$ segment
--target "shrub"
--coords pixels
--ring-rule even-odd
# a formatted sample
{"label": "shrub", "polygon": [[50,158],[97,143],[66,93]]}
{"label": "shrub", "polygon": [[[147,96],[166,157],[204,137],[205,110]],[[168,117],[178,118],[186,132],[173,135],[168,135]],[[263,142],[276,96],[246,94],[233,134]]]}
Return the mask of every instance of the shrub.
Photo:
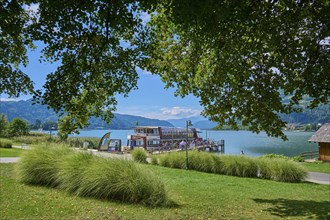
{"label": "shrub", "polygon": [[140,148],[135,148],[131,153],[131,155],[134,161],[136,162],[143,163],[147,163],[147,154],[144,149]]}
{"label": "shrub", "polygon": [[99,138],[85,137],[69,137],[66,141],[71,147],[80,148],[82,147],[84,142],[88,142],[89,143],[88,148],[93,149],[97,149],[99,145],[100,140]]}
{"label": "shrub", "polygon": [[289,157],[279,154],[266,154],[260,157],[263,158],[271,158],[269,159],[275,158],[279,158],[288,160],[289,158]]}
{"label": "shrub", "polygon": [[227,156],[221,156],[222,168],[221,166],[220,171],[222,174],[229,175],[243,177],[257,177],[258,173],[258,167],[257,163],[254,159],[249,157],[241,156],[225,155]]}
{"label": "shrub", "polygon": [[301,156],[296,156],[292,157],[292,160],[296,162],[304,162],[305,160],[305,158]]}
{"label": "shrub", "polygon": [[208,153],[195,151],[191,151],[190,153],[189,151],[188,161],[189,165],[189,169],[193,169],[198,171],[207,172],[211,172],[215,169],[213,169],[214,163],[213,164],[212,154]]}
{"label": "shrub", "polygon": [[26,135],[14,137],[12,138],[14,142],[28,144],[28,145],[32,144],[37,145],[43,144],[47,144],[51,142],[59,142],[59,140],[58,138],[53,136],[51,139],[49,134],[31,133],[28,135]]}
{"label": "shrub", "polygon": [[307,173],[303,167],[296,163],[282,158],[272,158],[274,159],[261,158],[259,162],[259,168],[260,176],[261,178],[270,179],[277,181],[286,182],[301,182],[306,177]]}
{"label": "shrub", "polygon": [[130,160],[122,160],[118,159],[97,157],[85,152],[77,152],[65,146],[59,147],[37,147],[25,152],[21,159],[16,166],[19,179],[22,183],[41,185],[60,188],[76,195],[104,199],[118,200],[123,202],[145,204],[143,205],[154,206],[167,205],[168,201],[164,183],[154,174],[141,164],[137,164]]}
{"label": "shrub", "polygon": [[19,180],[24,183],[29,184],[42,185],[54,187],[58,185],[59,183],[58,179],[59,165],[63,158],[64,157],[72,153],[72,150],[66,146],[62,145],[58,146],[51,145],[47,147],[35,147],[32,149],[24,152],[16,166]]}
{"label": "shrub", "polygon": [[144,167],[129,160],[125,160],[108,158],[93,157],[88,166],[85,166],[81,180],[80,186],[76,193],[81,196],[85,196],[104,199],[118,200],[123,202],[134,203],[138,203],[150,206],[158,206],[167,202],[167,196],[163,182],[159,178]]}
{"label": "shrub", "polygon": [[217,154],[212,154],[212,162],[213,160],[212,164],[213,162],[212,172],[217,174],[221,174],[221,169],[223,165],[222,163],[221,156],[220,156]]}
{"label": "shrub", "polygon": [[163,166],[164,167],[171,167],[170,160],[170,156],[169,158],[168,154],[164,154],[164,155],[159,156],[159,165]]}
{"label": "shrub", "polygon": [[158,157],[154,155],[152,155],[151,158],[151,164],[154,165],[158,165],[159,164],[158,161]]}
{"label": "shrub", "polygon": [[12,148],[12,141],[5,139],[0,139],[0,148]]}
{"label": "shrub", "polygon": [[60,188],[72,193],[76,193],[77,191],[81,186],[81,179],[82,179],[87,166],[89,166],[93,157],[93,155],[85,152],[76,152],[72,154],[71,154],[63,159],[60,163],[59,165],[58,180],[60,184]]}
{"label": "shrub", "polygon": [[159,157],[159,163],[161,166],[168,167],[172,168],[185,169],[185,156],[184,152],[174,152],[172,153],[167,153],[160,156]]}

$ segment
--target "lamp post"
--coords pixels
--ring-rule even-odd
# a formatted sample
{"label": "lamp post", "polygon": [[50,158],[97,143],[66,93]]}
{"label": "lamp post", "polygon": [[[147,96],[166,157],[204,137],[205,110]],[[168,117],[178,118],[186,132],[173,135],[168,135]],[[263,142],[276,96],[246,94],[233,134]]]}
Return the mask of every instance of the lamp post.
{"label": "lamp post", "polygon": [[186,133],[187,131],[186,136],[186,140],[187,138],[185,147],[186,153],[186,170],[188,170],[188,130],[189,126],[192,126],[192,124],[190,120],[186,121]]}

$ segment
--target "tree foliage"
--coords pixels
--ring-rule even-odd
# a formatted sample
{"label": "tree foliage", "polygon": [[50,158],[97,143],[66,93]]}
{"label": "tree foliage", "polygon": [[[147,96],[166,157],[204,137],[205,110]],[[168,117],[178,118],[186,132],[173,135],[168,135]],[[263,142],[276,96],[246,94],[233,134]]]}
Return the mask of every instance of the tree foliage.
{"label": "tree foliage", "polygon": [[16,0],[2,0],[0,3],[0,74],[0,93],[6,93],[11,96],[18,96],[22,93],[26,94],[29,92],[33,92],[33,83],[29,77],[21,70],[21,66],[26,66],[28,62],[28,58],[26,54],[26,47],[33,48],[32,41],[29,37],[26,28],[26,26],[28,15],[24,10],[22,6],[22,1]]}
{"label": "tree foliage", "polygon": [[0,114],[0,137],[7,137],[8,133],[9,125],[9,123],[7,119],[6,115],[2,114]]}
{"label": "tree foliage", "polygon": [[26,135],[28,134],[30,130],[29,127],[29,123],[26,121],[22,119],[18,118],[14,118],[10,124],[9,129],[9,135],[12,136],[17,136]]}
{"label": "tree foliage", "polygon": [[[242,1],[187,0],[179,1],[160,0],[156,1],[72,0],[4,0],[0,5],[1,15],[0,54],[1,82],[0,92],[15,96],[23,92],[32,91],[32,81],[18,68],[27,63],[26,48],[34,41],[42,41],[45,45],[43,52],[43,61],[60,63],[57,69],[48,75],[43,90],[34,91],[36,100],[49,106],[57,112],[67,112],[75,129],[88,125],[88,119],[92,116],[100,116],[109,122],[116,105],[115,94],[127,95],[136,86],[138,77],[136,67],[143,68],[160,75],[166,87],[176,87],[176,95],[184,96],[192,94],[199,98],[204,109],[203,114],[221,125],[229,124],[235,128],[238,120],[255,132],[265,130],[269,135],[283,136],[280,130],[284,123],[277,114],[298,111],[296,106],[304,95],[311,96],[310,108],[329,101],[330,91],[329,63],[330,12],[328,0],[312,1],[285,1],[281,0],[263,1],[246,0]],[[37,4],[38,12],[27,14],[26,5]],[[151,15],[151,21],[146,25],[141,18],[144,13]],[[289,103],[282,103],[282,94],[292,96]]]}
{"label": "tree foliage", "polygon": [[[312,99],[308,107],[312,108],[322,103],[328,103],[330,94],[330,45],[329,40],[330,34],[329,1],[216,1],[210,0],[204,1],[192,0],[187,1],[162,1],[158,6],[150,24],[151,32],[150,37],[148,67],[151,72],[159,74],[167,87],[177,87],[176,94],[182,96],[193,94],[200,98],[200,102],[204,109],[202,114],[217,122],[221,125],[228,123],[235,128],[238,121],[255,132],[265,130],[269,135],[285,137],[280,129],[285,125],[278,113],[287,113],[300,110],[296,107],[304,95],[309,95]],[[293,96],[288,104],[283,104],[281,93]]]}

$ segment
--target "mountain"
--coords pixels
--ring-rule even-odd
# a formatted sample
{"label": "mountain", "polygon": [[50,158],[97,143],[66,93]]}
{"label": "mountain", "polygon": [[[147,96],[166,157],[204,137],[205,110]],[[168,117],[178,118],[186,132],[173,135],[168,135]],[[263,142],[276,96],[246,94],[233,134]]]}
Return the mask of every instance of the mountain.
{"label": "mountain", "polygon": [[205,117],[201,116],[195,116],[193,117],[177,119],[172,119],[166,120],[175,126],[176,127],[186,127],[186,123],[189,119],[192,123],[194,128],[196,122],[205,120]]}
{"label": "mountain", "polygon": [[218,125],[216,124],[218,123],[207,120],[203,120],[201,121],[195,122],[193,125],[193,127],[201,129],[212,129]]}
{"label": "mountain", "polygon": [[[57,122],[59,116],[52,110],[48,108],[44,105],[37,104],[33,104],[31,99],[24,101],[0,101],[0,113],[6,115],[8,120],[12,121],[13,118],[18,117],[28,121],[31,124],[35,124],[37,120],[41,121],[43,123],[49,121],[53,122]],[[166,126],[173,127],[173,125],[167,121],[155,119],[151,119],[143,117],[123,114],[114,113],[114,117],[109,125],[99,118],[93,117],[90,120],[89,129],[130,129],[136,125],[145,126],[149,125],[152,126]]]}

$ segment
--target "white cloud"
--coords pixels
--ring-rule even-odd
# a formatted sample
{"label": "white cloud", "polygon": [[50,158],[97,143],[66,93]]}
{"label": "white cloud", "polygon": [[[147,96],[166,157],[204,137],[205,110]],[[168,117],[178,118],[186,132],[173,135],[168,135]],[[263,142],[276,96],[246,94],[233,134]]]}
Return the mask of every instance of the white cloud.
{"label": "white cloud", "polygon": [[19,101],[19,99],[15,98],[4,98],[0,97],[0,101],[4,102],[15,101]]}
{"label": "white cloud", "polygon": [[[139,106],[139,108],[135,107],[131,108],[119,109],[120,110],[116,113],[122,114],[126,114],[145,117],[147,118],[163,120],[173,119],[190,118],[188,117],[200,116],[201,110],[184,107],[177,107],[179,106],[173,107],[155,107],[157,106],[151,107],[143,106]],[[148,111],[145,110],[148,109]]]}
{"label": "white cloud", "polygon": [[146,70],[139,68],[141,67],[136,67],[136,72],[137,70],[138,74],[147,75],[152,75],[152,73]]}
{"label": "white cloud", "polygon": [[201,110],[197,109],[188,108],[184,107],[180,107],[176,106],[176,107],[167,108],[162,108],[161,111],[162,115],[166,116],[168,118],[173,118],[171,119],[180,118],[184,118],[196,116],[199,116],[201,112]]}

